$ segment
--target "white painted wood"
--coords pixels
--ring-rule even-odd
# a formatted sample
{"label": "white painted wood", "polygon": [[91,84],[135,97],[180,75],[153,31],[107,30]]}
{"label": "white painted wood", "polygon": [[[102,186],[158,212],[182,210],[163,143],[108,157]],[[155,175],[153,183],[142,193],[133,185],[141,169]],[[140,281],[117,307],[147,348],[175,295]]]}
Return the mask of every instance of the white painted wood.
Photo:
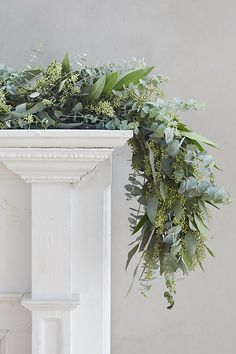
{"label": "white painted wood", "polygon": [[22,294],[3,293],[0,297],[0,354],[13,354],[18,353],[27,354],[31,354],[30,342],[31,340],[31,325],[30,312],[24,308],[21,304]]}
{"label": "white painted wood", "polygon": [[102,256],[103,262],[103,354],[110,354],[110,348],[111,342],[110,338],[111,316],[111,310],[110,312],[111,304],[111,176],[110,178],[110,183],[104,192],[103,207],[103,258]]}
{"label": "white painted wood", "polygon": [[71,291],[71,188],[71,184],[67,183],[51,183],[45,184],[37,183],[33,183],[31,195],[32,199],[32,276],[32,299],[44,299],[51,300],[70,299],[72,294]]}
{"label": "white painted wood", "polygon": [[75,148],[112,148],[119,147],[125,144],[132,135],[132,131],[98,130],[58,130],[0,130],[0,146],[3,147],[17,148],[22,147],[54,147],[62,148],[66,147]]}
{"label": "white painted wood", "polygon": [[0,354],[7,354],[7,336],[8,330],[1,330],[0,328]]}
{"label": "white painted wood", "polygon": [[[19,175],[26,183],[64,183],[80,182],[84,177],[93,172],[99,163],[109,158],[112,152],[112,148],[108,149],[109,148],[77,148],[73,149],[63,148],[53,148],[48,148],[0,148],[0,159],[8,169]],[[0,147],[1,147],[1,139],[0,141]]]}
{"label": "white painted wood", "polygon": [[[31,185],[31,294],[24,295],[21,304],[32,313],[32,354],[110,354],[110,315],[111,293],[111,155],[114,147],[123,145],[132,136],[131,132],[107,131],[22,131],[0,131],[0,159],[7,168]],[[0,301],[19,303],[22,296],[17,293],[7,297],[2,293]],[[80,293],[80,302],[75,294]]]}
{"label": "white painted wood", "polygon": [[15,293],[0,293],[0,304],[5,304],[3,303],[12,304],[20,304],[23,297],[23,294],[17,293],[19,294]]}
{"label": "white painted wood", "polygon": [[[110,271],[110,258],[105,258],[110,255],[104,251],[109,247],[110,240],[109,223],[110,212],[108,207],[109,205],[111,178],[111,161],[108,159],[99,165],[94,177],[89,179],[83,185],[78,184],[74,191],[73,200],[73,216],[72,243],[73,247],[72,254],[72,281],[74,293],[80,293],[80,304],[72,313],[72,348],[83,348],[85,353],[106,353],[110,346],[110,329],[109,325],[110,317],[110,289],[109,285]],[[108,214],[104,215],[105,209],[108,209]],[[77,334],[83,332],[83,337]]]}
{"label": "white painted wood", "polygon": [[67,311],[66,312],[42,311],[37,311],[32,313],[32,353],[37,354],[70,354],[71,352],[71,313]]}
{"label": "white painted wood", "polygon": [[40,312],[48,311],[52,311],[57,312],[62,311],[60,312],[70,311],[76,308],[79,304],[79,296],[75,294],[72,295],[71,299],[67,300],[36,300],[32,299],[31,294],[25,294],[25,295],[21,297],[21,304],[26,308],[31,311],[42,311]]}
{"label": "white painted wood", "polygon": [[56,318],[50,318],[42,321],[41,325],[42,327],[42,334],[44,338],[43,339],[42,343],[44,344],[44,348],[42,348],[42,352],[46,354],[56,354],[60,351],[61,345],[61,320]]}
{"label": "white painted wood", "polygon": [[0,250],[0,294],[13,293],[22,293],[30,291],[31,264],[30,255],[31,248],[30,233],[31,226],[30,217],[30,211],[31,205],[30,201],[31,197],[30,192],[30,185],[25,184],[20,178],[20,177],[14,174],[1,164],[0,165],[0,223],[1,227],[0,240],[1,245]]}

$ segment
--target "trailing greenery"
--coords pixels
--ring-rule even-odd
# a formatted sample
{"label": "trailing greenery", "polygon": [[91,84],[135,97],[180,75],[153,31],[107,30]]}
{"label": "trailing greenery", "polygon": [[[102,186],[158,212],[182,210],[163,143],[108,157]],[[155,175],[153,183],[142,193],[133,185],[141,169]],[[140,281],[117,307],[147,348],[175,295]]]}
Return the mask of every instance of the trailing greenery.
{"label": "trailing greenery", "polygon": [[139,254],[139,260],[133,276],[139,275],[144,295],[157,273],[164,276],[167,288],[165,295],[171,309],[174,303],[175,283],[176,273],[180,270],[185,275],[202,264],[207,252],[213,254],[206,244],[210,215],[209,206],[217,207],[221,203],[228,203],[230,199],[229,194],[215,185],[213,169],[217,167],[212,156],[205,151],[205,144],[215,147],[214,143],[189,129],[179,116],[184,111],[199,109],[194,100],[184,102],[178,98],[170,101],[164,99],[164,93],[160,87],[167,79],[160,75],[150,75],[154,67],[147,67],[136,61],[120,65],[91,66],[85,65],[76,70],[71,67],[67,54],[62,62],[52,61],[47,68],[37,67],[28,67],[25,71],[18,72],[11,70],[4,65],[0,66],[0,129],[132,129],[135,135],[128,141],[132,151],[132,171],[126,189],[128,199],[136,198],[138,205],[136,209],[131,208],[129,220],[132,232],[132,242],[126,265],[127,268],[134,255]]}

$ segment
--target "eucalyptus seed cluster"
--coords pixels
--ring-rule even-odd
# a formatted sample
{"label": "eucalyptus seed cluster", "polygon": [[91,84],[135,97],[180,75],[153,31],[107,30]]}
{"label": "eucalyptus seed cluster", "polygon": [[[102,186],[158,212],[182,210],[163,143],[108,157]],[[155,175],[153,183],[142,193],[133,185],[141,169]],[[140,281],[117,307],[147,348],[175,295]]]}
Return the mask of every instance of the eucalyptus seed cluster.
{"label": "eucalyptus seed cluster", "polygon": [[35,88],[36,90],[45,92],[45,91],[49,90],[57,83],[58,83],[62,76],[62,64],[58,62],[54,61],[51,63],[50,63],[45,72],[45,75],[41,78],[37,80]]}
{"label": "eucalyptus seed cluster", "polygon": [[46,106],[51,106],[53,103],[54,102],[50,99],[46,99],[46,98],[42,100],[42,103]]}
{"label": "eucalyptus seed cluster", "polygon": [[75,80],[77,79],[77,75],[74,75],[74,77],[66,80],[64,86],[63,84],[62,94],[60,98],[60,101],[63,103],[65,103],[71,96],[78,95],[76,96],[80,95],[81,91],[81,90],[77,85],[76,87],[74,79]]}
{"label": "eucalyptus seed cluster", "polygon": [[143,105],[148,101],[150,96],[146,93],[140,94],[140,95],[134,92],[131,88],[127,88],[126,91],[126,93],[127,99],[138,104],[139,105]]}
{"label": "eucalyptus seed cluster", "polygon": [[35,119],[33,115],[34,114],[29,113],[25,113],[27,114],[24,114],[23,119],[25,122],[25,123],[29,124],[29,125],[33,123]]}
{"label": "eucalyptus seed cluster", "polygon": [[0,113],[7,113],[11,111],[11,106],[6,103],[6,99],[4,91],[0,90]]}
{"label": "eucalyptus seed cluster", "polygon": [[114,109],[111,103],[107,100],[102,100],[95,104],[91,105],[88,107],[90,111],[94,112],[98,115],[109,116],[107,117],[112,117],[116,114],[115,113]]}
{"label": "eucalyptus seed cluster", "polygon": [[117,96],[114,95],[111,100],[110,102],[113,108],[116,109],[114,108],[118,108],[120,107],[122,102],[121,103],[121,98]]}

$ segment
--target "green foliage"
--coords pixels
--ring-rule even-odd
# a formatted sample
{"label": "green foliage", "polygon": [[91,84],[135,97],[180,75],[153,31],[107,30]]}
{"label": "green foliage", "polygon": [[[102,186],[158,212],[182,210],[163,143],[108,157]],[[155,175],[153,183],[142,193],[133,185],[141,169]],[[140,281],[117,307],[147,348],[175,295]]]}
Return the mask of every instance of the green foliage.
{"label": "green foliage", "polygon": [[66,53],[62,62],[62,68],[63,72],[67,74],[70,73],[71,68],[68,54]]}
{"label": "green foliage", "polygon": [[102,93],[106,82],[106,78],[105,76],[101,76],[92,86],[89,91],[89,96],[90,100],[97,100],[100,96]]}
{"label": "green foliage", "polygon": [[146,294],[158,273],[165,278],[167,289],[164,295],[169,303],[168,309],[174,306],[175,276],[180,270],[185,276],[199,265],[201,269],[207,251],[211,256],[215,256],[206,244],[208,235],[208,225],[210,218],[209,206],[218,208],[218,204],[225,204],[230,201],[230,197],[223,187],[218,187],[214,180],[214,171],[217,167],[212,156],[205,151],[205,144],[216,147],[214,143],[189,129],[181,120],[180,114],[184,111],[199,109],[196,103],[193,99],[185,102],[178,98],[169,101],[164,99],[164,94],[160,87],[167,79],[162,76],[149,75],[153,68],[142,66],[137,62],[120,65],[111,65],[96,67],[87,65],[76,69],[72,68],[67,53],[62,62],[53,61],[45,68],[33,67],[21,72],[16,72],[0,64],[0,129],[132,129],[135,135],[128,141],[132,151],[132,173],[126,186],[126,195],[128,199],[136,198],[139,207],[131,210],[129,219],[132,236],[131,249],[128,255],[126,268],[134,258],[139,259],[133,275],[138,275],[142,286],[142,293]]}
{"label": "green foliage", "polygon": [[121,90],[125,87],[123,86],[127,86],[131,83],[135,84],[139,83],[140,79],[142,79],[146,77],[154,68],[155,67],[151,67],[147,68],[143,68],[131,71],[130,72],[125,74],[120,78],[116,84],[115,83],[114,89],[119,90]]}
{"label": "green foliage", "polygon": [[107,95],[111,94],[112,91],[117,81],[118,77],[118,72],[113,72],[109,74],[106,77],[105,85],[102,93],[105,95]]}

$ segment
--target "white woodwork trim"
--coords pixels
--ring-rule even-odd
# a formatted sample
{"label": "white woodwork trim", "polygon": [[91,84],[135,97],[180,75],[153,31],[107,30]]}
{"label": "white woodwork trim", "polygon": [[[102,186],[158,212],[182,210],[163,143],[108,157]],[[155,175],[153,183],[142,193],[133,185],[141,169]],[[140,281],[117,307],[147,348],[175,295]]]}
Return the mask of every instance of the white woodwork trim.
{"label": "white woodwork trim", "polygon": [[97,165],[110,157],[114,148],[124,145],[127,140],[133,136],[132,131],[98,130],[0,130],[0,160],[8,169],[21,177],[27,183],[74,183],[79,182],[86,176],[96,169]]}
{"label": "white woodwork trim", "polygon": [[4,329],[0,329],[0,352],[3,354],[7,354],[7,335],[9,331],[9,330]]}
{"label": "white woodwork trim", "polygon": [[20,177],[8,169],[3,165],[5,164],[0,163],[0,179],[3,180],[18,180],[16,179],[20,180]]}
{"label": "white woodwork trim", "polygon": [[[32,354],[71,354],[71,313],[67,311],[59,312],[61,311],[52,311],[48,312],[42,311],[34,311],[32,314]],[[52,328],[52,324],[54,325],[54,329]]]}
{"label": "white woodwork trim", "polygon": [[111,185],[109,185],[104,192],[103,201],[104,204],[103,209],[103,354],[110,354],[111,338],[110,339],[111,317]]}
{"label": "white woodwork trim", "polygon": [[23,296],[23,294],[17,293],[0,293],[0,304],[20,304]]}
{"label": "white woodwork trim", "polygon": [[76,148],[80,147],[85,148],[90,147],[105,148],[103,147],[112,148],[121,146],[125,144],[127,140],[131,138],[134,133],[130,130],[122,130],[124,131],[116,130],[71,130],[67,129],[63,130],[52,129],[48,130],[0,130],[0,147],[29,147],[33,148],[38,147],[63,147]]}
{"label": "white woodwork trim", "polygon": [[97,149],[86,149],[42,148],[0,148],[0,161],[2,161],[8,169],[20,176],[27,183],[68,183],[79,182],[84,177],[94,170],[99,163],[109,158],[113,150],[114,149],[101,148]]}
{"label": "white woodwork trim", "polygon": [[71,300],[38,300],[32,299],[30,294],[25,294],[22,299],[21,304],[26,308],[31,311],[45,311],[58,312],[71,311],[75,309],[79,304],[80,302],[79,296],[80,295],[76,294],[73,295]]}
{"label": "white woodwork trim", "polygon": [[71,300],[71,291],[72,287],[71,278],[71,220],[72,204],[71,200],[72,186],[68,183],[60,183],[42,184],[32,183],[31,190],[31,243],[32,273],[31,290],[32,298],[38,300],[59,300],[64,299]]}

